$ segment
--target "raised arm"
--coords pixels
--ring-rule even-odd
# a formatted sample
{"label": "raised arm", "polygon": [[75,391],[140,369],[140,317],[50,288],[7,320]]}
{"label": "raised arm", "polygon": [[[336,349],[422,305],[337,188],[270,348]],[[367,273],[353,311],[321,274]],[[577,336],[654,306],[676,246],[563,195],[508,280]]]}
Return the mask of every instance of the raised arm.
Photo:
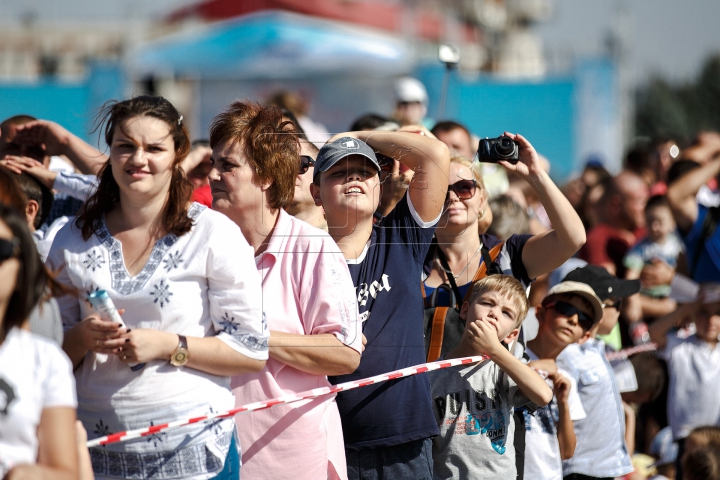
{"label": "raised arm", "polygon": [[[519,360],[506,348],[500,342],[497,337],[497,331],[491,323],[481,320],[476,320],[468,324],[459,345],[445,355],[447,359],[479,355],[486,355],[511,378],[513,379],[525,396],[538,406],[545,406],[552,400],[553,392],[542,377],[526,364]],[[517,336],[517,328],[514,335]]]}
{"label": "raised arm", "polygon": [[553,392],[557,400],[559,419],[557,423],[557,434],[560,451],[561,459],[566,460],[573,457],[577,441],[574,429],[574,424],[571,418],[569,403],[568,403],[571,386],[570,381],[557,371],[556,371],[548,377],[553,381]]}
{"label": "raised arm", "polygon": [[678,309],[671,313],[654,321],[648,328],[651,341],[657,344],[659,351],[665,347],[667,341],[666,336],[668,331],[673,327],[679,325],[693,314],[699,303],[689,303],[681,305]]}
{"label": "raised arm", "polygon": [[442,211],[446,196],[449,174],[450,155],[447,147],[444,143],[425,135],[403,132],[389,132],[363,131],[338,134],[328,141],[345,136],[351,136],[366,142],[374,150],[397,160],[415,172],[409,188],[409,193],[412,203],[423,222],[430,222],[438,218]]}
{"label": "raised arm", "polygon": [[34,145],[44,145],[46,155],[65,155],[83,174],[97,174],[109,158],[101,152],[70,132],[59,124],[45,120],[36,120],[16,127],[15,142]]}
{"label": "raised arm", "polygon": [[504,134],[519,142],[519,162],[514,165],[507,162],[499,162],[507,169],[514,172],[528,182],[545,208],[554,229],[534,236],[528,240],[522,252],[522,259],[530,279],[549,272],[560,266],[580,249],[586,240],[585,230],[581,220],[568,200],[553,182],[543,168],[539,156],[529,141],[521,135],[506,133]]}
{"label": "raised arm", "polygon": [[720,175],[720,158],[716,158],[701,167],[693,169],[681,177],[668,188],[667,197],[676,222],[679,229],[684,232],[688,232],[697,219],[698,215],[698,205],[695,197],[700,187],[706,183],[712,178]]}

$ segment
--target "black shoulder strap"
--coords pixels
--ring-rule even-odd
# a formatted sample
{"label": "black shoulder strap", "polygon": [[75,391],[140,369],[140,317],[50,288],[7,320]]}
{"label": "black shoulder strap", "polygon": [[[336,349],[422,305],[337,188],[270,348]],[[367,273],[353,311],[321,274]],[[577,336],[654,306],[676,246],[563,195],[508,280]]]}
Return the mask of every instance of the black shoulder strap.
{"label": "black shoulder strap", "polygon": [[483,260],[486,265],[486,271],[489,276],[490,273],[490,269],[492,266],[494,261],[491,256],[490,252],[484,244],[483,244],[481,248],[481,252]]}
{"label": "black shoulder strap", "polygon": [[691,277],[695,278],[696,271],[700,257],[706,241],[713,233],[717,227],[718,223],[720,220],[720,207],[710,207],[703,223],[701,232],[698,241],[692,267],[690,271]]}
{"label": "black shoulder strap", "polygon": [[441,249],[438,247],[436,251],[439,260],[442,266],[445,270],[449,281],[452,288],[453,293],[455,297],[455,304],[456,308],[460,308],[457,304],[462,298],[458,287],[455,280],[454,276],[444,255]]}

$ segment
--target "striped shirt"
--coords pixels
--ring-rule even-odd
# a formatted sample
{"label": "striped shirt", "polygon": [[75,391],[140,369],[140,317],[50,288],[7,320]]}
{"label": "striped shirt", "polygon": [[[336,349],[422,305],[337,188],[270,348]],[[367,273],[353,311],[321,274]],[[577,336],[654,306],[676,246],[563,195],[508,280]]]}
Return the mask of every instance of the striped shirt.
{"label": "striped shirt", "polygon": [[577,384],[579,396],[587,417],[574,423],[577,440],[574,456],[568,460],[563,461],[563,476],[575,473],[598,477],[615,477],[631,473],[633,469],[624,439],[625,423],[623,407],[611,366],[605,357],[605,346],[603,340],[591,339],[581,345],[575,344],[569,345],[557,358],[557,365],[569,374]]}

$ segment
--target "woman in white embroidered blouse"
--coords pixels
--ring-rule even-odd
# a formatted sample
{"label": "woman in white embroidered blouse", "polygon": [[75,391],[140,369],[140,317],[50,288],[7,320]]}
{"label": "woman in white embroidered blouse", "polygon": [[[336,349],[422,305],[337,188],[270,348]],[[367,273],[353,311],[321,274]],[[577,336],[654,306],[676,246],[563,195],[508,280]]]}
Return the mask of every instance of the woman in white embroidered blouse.
{"label": "woman in white embroidered blouse", "polygon": [[[180,167],[190,147],[187,131],[177,110],[163,97],[141,96],[105,107],[102,124],[111,157],[100,173],[100,185],[76,221],[70,222],[57,234],[47,262],[60,271],[56,279],[79,290],[80,296],[59,298],[66,333],[63,347],[75,366],[78,395],[78,416],[88,431],[89,438],[233,408],[228,376],[261,370],[267,358],[267,327],[262,318],[260,280],[254,265],[253,252],[237,226],[226,217],[198,204],[188,205],[191,187]],[[167,431],[132,441],[90,450],[96,478],[238,478],[239,459],[233,418]],[[104,289],[121,312],[125,326],[101,320],[86,301],[87,294]]]}

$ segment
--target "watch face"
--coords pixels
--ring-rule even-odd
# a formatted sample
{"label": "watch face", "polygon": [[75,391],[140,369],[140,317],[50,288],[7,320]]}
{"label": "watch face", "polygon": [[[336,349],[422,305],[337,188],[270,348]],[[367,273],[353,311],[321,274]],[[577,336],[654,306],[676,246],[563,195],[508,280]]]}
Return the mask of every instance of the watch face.
{"label": "watch face", "polygon": [[179,349],[173,354],[171,363],[175,366],[181,366],[185,365],[188,361],[188,351],[184,349]]}

